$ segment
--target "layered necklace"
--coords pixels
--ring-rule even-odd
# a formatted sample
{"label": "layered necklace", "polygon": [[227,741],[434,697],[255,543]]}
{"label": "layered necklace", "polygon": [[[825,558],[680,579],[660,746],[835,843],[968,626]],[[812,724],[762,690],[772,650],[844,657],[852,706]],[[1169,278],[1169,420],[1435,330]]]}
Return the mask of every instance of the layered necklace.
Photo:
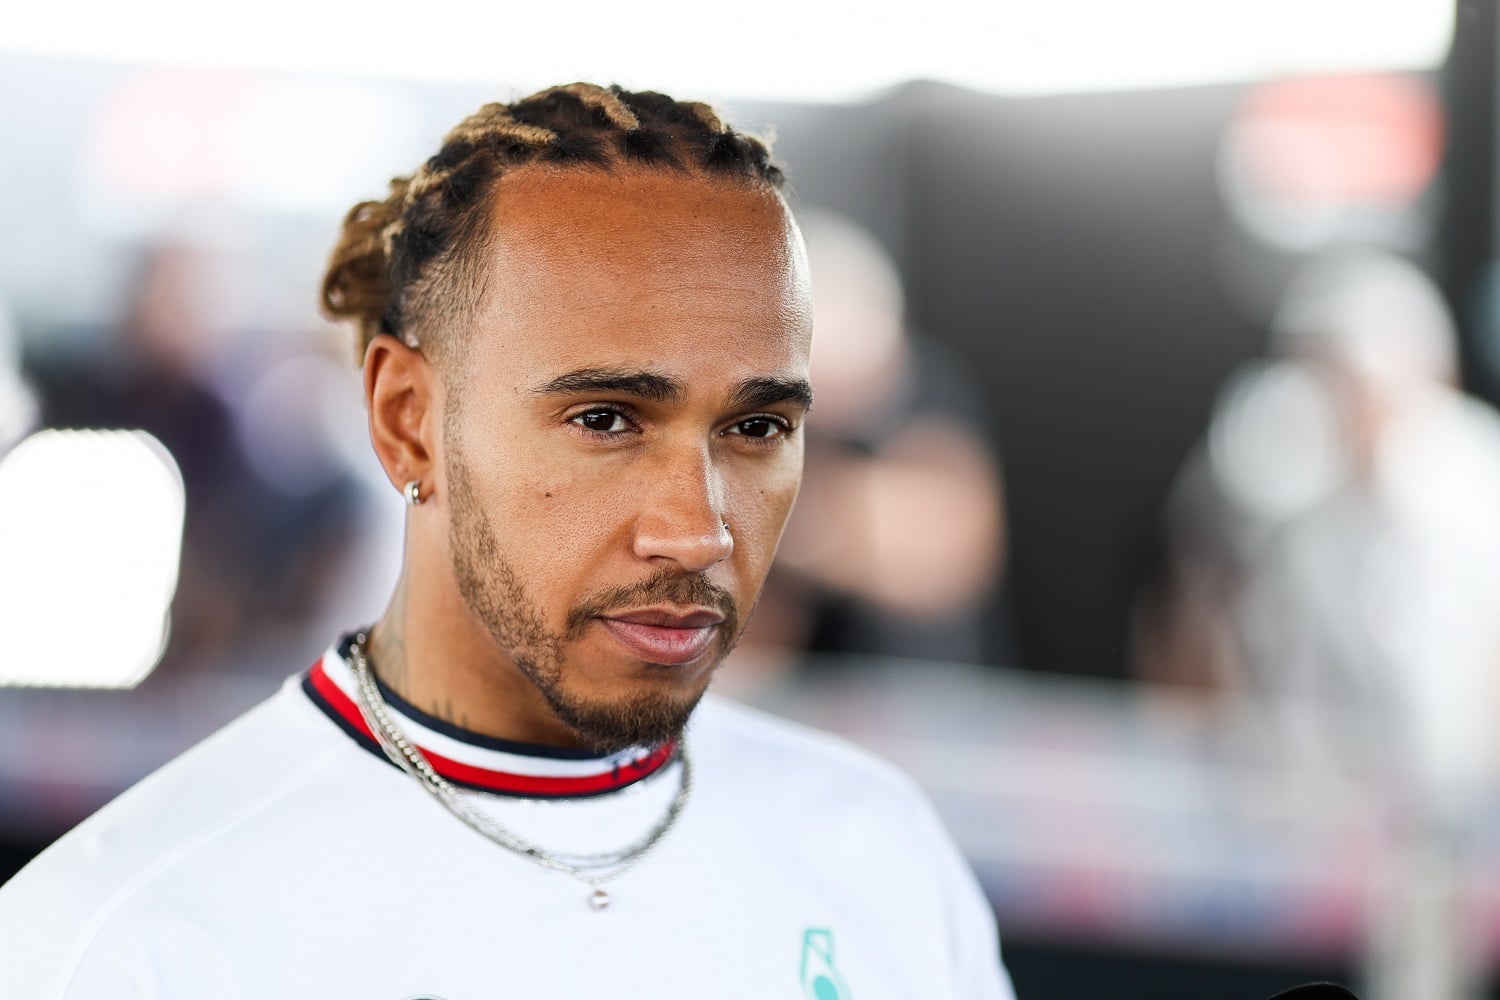
{"label": "layered necklace", "polygon": [[515,833],[468,804],[463,791],[439,774],[422,751],[402,731],[380,693],[367,654],[368,633],[357,633],[349,649],[356,685],[357,703],[363,717],[387,757],[415,780],[454,816],[494,843],[545,868],[564,873],[593,889],[587,902],[595,910],[605,910],[612,901],[603,885],[622,876],[643,861],[662,841],[675,824],[689,798],[692,786],[692,768],[683,743],[679,741],[680,776],[678,790],[661,819],[642,839],[619,850],[595,854],[582,854],[548,851]]}

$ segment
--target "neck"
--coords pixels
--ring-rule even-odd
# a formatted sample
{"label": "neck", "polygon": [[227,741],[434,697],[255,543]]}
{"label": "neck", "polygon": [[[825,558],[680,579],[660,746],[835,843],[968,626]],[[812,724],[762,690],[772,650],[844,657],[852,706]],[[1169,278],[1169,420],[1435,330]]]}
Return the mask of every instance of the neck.
{"label": "neck", "polygon": [[475,733],[520,742],[563,747],[580,746],[576,733],[557,719],[533,683],[473,617],[455,587],[425,587],[409,562],[388,608],[369,633],[368,656],[378,678],[410,704],[435,717]]}

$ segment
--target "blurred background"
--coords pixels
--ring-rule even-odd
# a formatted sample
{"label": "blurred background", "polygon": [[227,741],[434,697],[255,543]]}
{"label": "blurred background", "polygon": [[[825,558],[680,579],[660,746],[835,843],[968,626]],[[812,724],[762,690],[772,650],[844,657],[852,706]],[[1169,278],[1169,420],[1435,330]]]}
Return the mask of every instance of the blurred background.
{"label": "blurred background", "polygon": [[936,800],[992,899],[1020,997],[1257,998],[1312,977],[1341,978],[1370,1000],[1500,997],[1500,417],[1500,270],[1496,270],[1499,17],[1490,0],[1147,0],[872,8],[839,3],[727,12],[668,2],[646,23],[598,2],[555,16],[451,0],[414,19],[402,5],[269,1],[238,12],[153,0],[117,10],[62,3],[5,16],[0,39],[0,880],[111,796],[245,709],[383,608],[398,570],[402,506],[369,452],[350,341],[316,313],[317,285],[342,212],[436,150],[443,131],[482,102],[584,77],[717,100],[740,127],[774,135],[810,245],[816,290],[815,410],[804,489],[753,627],[721,677],[723,691],[851,736],[913,772]]}

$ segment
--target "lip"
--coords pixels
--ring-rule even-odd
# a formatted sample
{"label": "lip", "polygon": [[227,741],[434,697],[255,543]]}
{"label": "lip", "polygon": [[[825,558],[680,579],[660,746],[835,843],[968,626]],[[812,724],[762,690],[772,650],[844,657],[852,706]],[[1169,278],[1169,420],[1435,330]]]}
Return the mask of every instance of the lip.
{"label": "lip", "polygon": [[657,607],[611,613],[598,619],[615,640],[641,660],[660,665],[682,665],[697,659],[708,649],[724,619],[718,612],[703,608],[684,610]]}
{"label": "lip", "polygon": [[634,624],[681,629],[696,629],[721,624],[725,616],[710,608],[698,606],[682,608],[663,605],[612,612],[602,616],[606,619]]}

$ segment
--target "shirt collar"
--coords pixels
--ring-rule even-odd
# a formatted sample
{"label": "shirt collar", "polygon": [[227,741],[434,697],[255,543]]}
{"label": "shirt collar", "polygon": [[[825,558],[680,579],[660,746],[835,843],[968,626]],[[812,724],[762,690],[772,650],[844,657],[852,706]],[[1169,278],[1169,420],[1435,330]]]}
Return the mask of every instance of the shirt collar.
{"label": "shirt collar", "polygon": [[[425,713],[408,703],[376,678],[376,683],[399,728],[427,757],[436,772],[457,786],[507,796],[531,798],[567,798],[599,795],[628,787],[658,772],[676,756],[677,745],[674,740],[654,747],[640,746],[602,755],[583,750],[536,745],[496,738],[473,732]],[[355,696],[357,683],[347,654],[352,637],[347,637],[304,672],[301,687],[314,704],[357,743],[389,763],[365,719]]]}

